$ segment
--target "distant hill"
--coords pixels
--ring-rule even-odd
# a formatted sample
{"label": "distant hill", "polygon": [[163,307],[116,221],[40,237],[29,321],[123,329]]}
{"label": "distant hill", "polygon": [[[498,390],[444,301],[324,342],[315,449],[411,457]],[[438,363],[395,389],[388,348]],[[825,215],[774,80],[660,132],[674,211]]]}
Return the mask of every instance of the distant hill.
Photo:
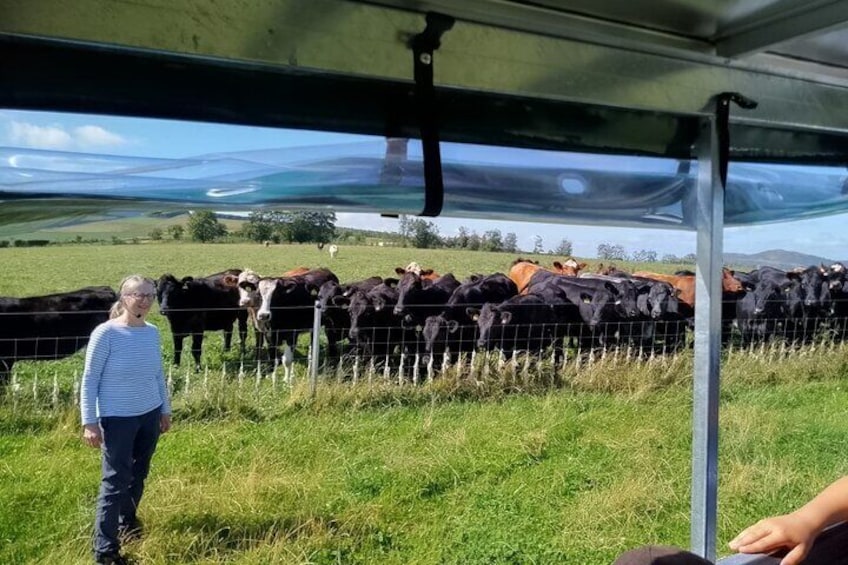
{"label": "distant hill", "polygon": [[822,264],[828,265],[834,262],[832,259],[796,252],[779,249],[774,249],[751,254],[725,253],[724,258],[725,264],[748,268],[754,268],[766,265],[786,270],[794,267],[816,265]]}

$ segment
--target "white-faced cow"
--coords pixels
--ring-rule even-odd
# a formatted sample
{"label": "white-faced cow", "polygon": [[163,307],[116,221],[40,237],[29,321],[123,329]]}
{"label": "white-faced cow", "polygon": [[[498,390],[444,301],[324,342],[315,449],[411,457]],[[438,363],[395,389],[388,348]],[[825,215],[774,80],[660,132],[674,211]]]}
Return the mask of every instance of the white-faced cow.
{"label": "white-faced cow", "polygon": [[247,311],[239,306],[238,276],[242,271],[237,268],[200,278],[186,277],[178,279],[171,274],[162,275],[157,282],[157,295],[160,311],[169,321],[173,337],[174,349],[173,364],[180,365],[184,337],[192,335],[192,353],[196,367],[200,367],[201,352],[204,332],[222,330],[224,334],[224,349],[229,350],[231,346],[233,325],[237,320],[240,339],[240,349],[244,354],[247,330]]}
{"label": "white-faced cow", "polygon": [[337,256],[339,249],[337,245],[335,244],[331,244],[328,248],[328,252],[331,258],[332,259],[333,259]]}
{"label": "white-faced cow", "polygon": [[72,354],[87,344],[92,330],[98,325],[108,320],[110,308],[117,299],[117,295],[109,286],[83,288],[78,290],[50,295],[19,298],[0,297],[0,385],[5,384],[14,363],[20,360],[48,360],[64,358]]}
{"label": "white-faced cow", "polygon": [[320,287],[329,280],[338,282],[336,275],[327,269],[316,269],[296,276],[276,278],[261,278],[258,283],[258,290],[261,297],[261,304],[256,314],[257,328],[265,334],[271,359],[276,360],[279,356],[279,347],[286,342],[293,350],[296,346],[297,337],[300,333],[311,331],[313,326],[314,306]]}

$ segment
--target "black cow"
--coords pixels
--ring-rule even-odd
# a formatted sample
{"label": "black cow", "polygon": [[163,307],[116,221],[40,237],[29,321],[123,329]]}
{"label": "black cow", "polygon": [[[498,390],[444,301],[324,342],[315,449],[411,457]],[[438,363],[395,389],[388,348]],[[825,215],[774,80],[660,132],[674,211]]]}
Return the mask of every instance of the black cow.
{"label": "black cow", "polygon": [[545,298],[531,293],[512,297],[498,304],[492,303],[484,304],[477,319],[479,332],[478,346],[487,349],[499,349],[507,354],[517,351],[539,352],[557,342],[556,330],[558,322],[554,308]]}
{"label": "black cow", "polygon": [[679,302],[676,289],[669,283],[646,278],[632,277],[638,291],[637,302],[639,314],[636,318],[625,323],[621,331],[622,338],[638,348],[643,352],[656,351],[673,351],[679,349],[685,342],[686,319],[679,312]]}
{"label": "black cow", "polygon": [[191,334],[192,339],[191,349],[196,368],[200,367],[201,352],[204,332],[222,330],[224,335],[224,350],[228,351],[231,347],[233,325],[237,320],[240,339],[240,350],[243,355],[246,343],[248,311],[239,306],[238,276],[242,270],[233,269],[199,278],[185,277],[179,280],[171,274],[163,274],[156,283],[156,291],[160,312],[168,319],[173,337],[174,351],[173,365],[180,365],[184,338]]}
{"label": "black cow", "polygon": [[412,351],[416,342],[414,331],[404,328],[399,317],[393,315],[393,309],[397,301],[398,291],[397,287],[398,279],[388,278],[367,292],[358,289],[351,295],[348,310],[350,318],[349,336],[358,353],[367,358],[374,358],[376,363],[383,363],[387,356],[393,356],[398,349]]}
{"label": "black cow", "polygon": [[788,305],[787,294],[792,291],[794,283],[788,280],[782,284],[773,278],[765,277],[757,283],[753,290],[748,292],[736,305],[736,318],[743,345],[762,342],[774,337],[779,329],[785,326],[788,321]]}
{"label": "black cow", "polygon": [[74,353],[87,344],[92,330],[98,325],[108,320],[110,307],[118,300],[115,291],[106,286],[84,288],[68,292],[49,295],[19,298],[5,297],[0,298],[0,385],[7,384],[13,364],[20,360],[48,360],[64,358]]}
{"label": "black cow", "polygon": [[447,302],[453,292],[460,284],[452,273],[445,274],[432,281],[425,279],[420,275],[407,270],[402,276],[398,284],[398,298],[393,310],[394,314],[402,317],[405,325],[410,326],[417,324],[423,324],[428,316],[438,314]]}
{"label": "black cow", "polygon": [[338,343],[346,338],[350,328],[350,316],[346,309],[349,304],[351,295],[358,290],[366,292],[383,282],[383,278],[375,276],[359,281],[342,285],[332,280],[327,281],[320,287],[317,297],[322,313],[322,322],[327,339],[329,357],[338,357]]}
{"label": "black cow", "polygon": [[426,318],[422,332],[427,355],[442,357],[447,349],[454,358],[460,353],[473,351],[476,345],[478,325],[471,315],[476,313],[486,302],[499,303],[518,294],[518,289],[514,282],[501,272],[486,276],[474,275],[454,290],[441,313]]}
{"label": "black cow", "polygon": [[[638,315],[637,294],[635,283],[629,280],[624,283],[618,283],[608,280],[560,276],[555,274],[539,272],[534,275],[527,287],[528,292],[544,296],[547,300],[558,303],[563,311],[559,315],[565,325],[565,332],[578,340],[581,347],[596,345],[607,345],[613,342],[622,322],[628,320],[635,320]],[[580,321],[586,324],[591,333],[583,331]]]}

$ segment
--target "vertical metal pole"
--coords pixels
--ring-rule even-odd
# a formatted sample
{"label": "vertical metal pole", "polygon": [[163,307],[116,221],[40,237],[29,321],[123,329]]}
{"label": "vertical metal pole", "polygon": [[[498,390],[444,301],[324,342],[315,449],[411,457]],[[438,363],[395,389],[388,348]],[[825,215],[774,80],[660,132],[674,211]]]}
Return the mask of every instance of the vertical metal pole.
{"label": "vertical metal pole", "polygon": [[315,396],[317,384],[318,362],[320,357],[319,350],[319,342],[321,326],[321,307],[320,302],[315,300],[314,311],[312,335],[311,358],[310,360],[311,368],[309,379],[309,392],[311,397]]}
{"label": "vertical metal pole", "polygon": [[714,111],[710,118],[704,118],[698,144],[698,172],[694,216],[697,238],[696,298],[694,353],[695,357],[694,378],[691,525],[691,551],[711,561],[716,559],[716,537],[718,458],[718,409],[720,374],[721,320],[721,275],[723,264],[723,239],[724,189],[721,178],[717,119]]}

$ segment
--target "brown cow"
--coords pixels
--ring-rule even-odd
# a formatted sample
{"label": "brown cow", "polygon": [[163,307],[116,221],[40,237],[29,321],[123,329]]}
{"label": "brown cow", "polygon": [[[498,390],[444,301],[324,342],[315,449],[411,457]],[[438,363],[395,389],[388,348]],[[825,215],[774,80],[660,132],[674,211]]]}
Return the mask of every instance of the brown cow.
{"label": "brown cow", "polygon": [[540,269],[546,270],[562,276],[577,276],[580,270],[586,267],[586,263],[578,263],[573,258],[569,258],[564,264],[557,261],[553,263],[553,268],[541,267],[538,262],[533,260],[519,258],[514,261],[507,276],[517,285],[520,294],[526,294],[531,277]]}
{"label": "brown cow", "polygon": [[558,274],[566,276],[577,276],[581,270],[585,269],[588,265],[584,262],[578,262],[570,256],[563,264],[558,261],[553,262],[553,269],[549,269]]}
{"label": "brown cow", "polygon": [[[649,272],[645,271],[638,271],[633,273],[633,277],[641,277],[666,282],[672,285],[678,292],[678,297],[679,301],[685,303],[694,310],[695,306],[695,275],[673,275]],[[733,272],[727,268],[723,268],[722,277],[722,292],[733,294],[744,291],[742,284],[733,277]]]}

